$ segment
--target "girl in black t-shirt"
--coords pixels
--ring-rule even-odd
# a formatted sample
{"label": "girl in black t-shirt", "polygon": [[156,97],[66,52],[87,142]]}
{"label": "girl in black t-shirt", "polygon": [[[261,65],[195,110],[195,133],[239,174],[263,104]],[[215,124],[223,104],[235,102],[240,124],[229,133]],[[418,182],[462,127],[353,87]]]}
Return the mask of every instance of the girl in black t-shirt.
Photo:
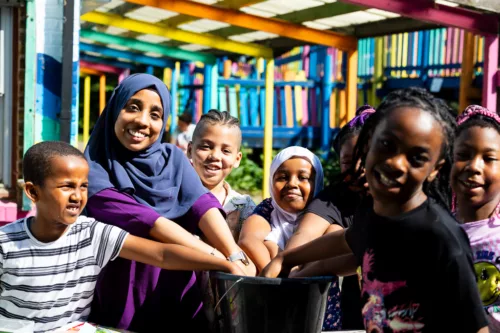
{"label": "girl in black t-shirt", "polygon": [[354,161],[360,158],[364,167],[372,199],[365,202],[362,208],[357,210],[352,227],[322,237],[297,249],[282,251],[260,274],[267,277],[277,276],[281,271],[306,262],[340,256],[331,260],[342,261],[345,255],[354,254],[358,262],[349,262],[350,266],[337,267],[337,273],[357,268],[360,279],[363,305],[362,314],[367,332],[488,332],[486,319],[475,283],[470,248],[466,235],[449,213],[450,196],[449,175],[452,163],[452,146],[455,129],[455,122],[448,107],[423,89],[409,88],[389,94],[363,128],[356,146]]}

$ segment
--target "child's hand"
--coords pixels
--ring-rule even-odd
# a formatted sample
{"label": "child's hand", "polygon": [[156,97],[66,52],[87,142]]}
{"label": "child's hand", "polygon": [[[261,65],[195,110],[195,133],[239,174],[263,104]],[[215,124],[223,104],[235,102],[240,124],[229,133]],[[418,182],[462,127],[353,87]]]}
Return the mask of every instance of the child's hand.
{"label": "child's hand", "polygon": [[229,262],[229,264],[228,269],[230,274],[241,276],[245,276],[246,275],[244,271],[235,263],[233,263]]}
{"label": "child's hand", "polygon": [[234,263],[235,264],[244,272],[242,275],[247,276],[252,276],[252,277],[256,276],[257,272],[257,269],[254,263],[248,258],[249,262],[249,264],[248,266],[242,263],[244,262],[240,261],[239,260]]}
{"label": "child's hand", "polygon": [[275,278],[282,273],[288,276],[289,270],[290,269],[284,266],[283,265],[283,257],[280,252],[274,259],[271,260],[271,261],[262,271],[259,276],[264,277],[271,278]]}

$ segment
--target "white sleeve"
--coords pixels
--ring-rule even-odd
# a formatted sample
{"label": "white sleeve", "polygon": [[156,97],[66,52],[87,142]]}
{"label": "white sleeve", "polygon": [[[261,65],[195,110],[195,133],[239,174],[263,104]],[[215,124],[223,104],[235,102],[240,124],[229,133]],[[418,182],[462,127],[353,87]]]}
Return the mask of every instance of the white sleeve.
{"label": "white sleeve", "polygon": [[93,245],[95,258],[98,266],[102,268],[110,261],[114,260],[119,254],[122,248],[128,233],[118,227],[106,224],[97,221],[94,228]]}

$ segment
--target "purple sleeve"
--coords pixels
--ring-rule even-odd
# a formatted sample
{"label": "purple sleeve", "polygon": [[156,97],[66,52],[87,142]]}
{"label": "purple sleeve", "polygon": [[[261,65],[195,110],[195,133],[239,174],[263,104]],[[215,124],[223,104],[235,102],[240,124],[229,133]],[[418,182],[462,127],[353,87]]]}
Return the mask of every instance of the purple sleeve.
{"label": "purple sleeve", "polygon": [[117,226],[131,234],[145,238],[149,238],[149,233],[155,222],[161,215],[151,208],[139,203],[131,196],[125,193],[119,191],[113,188],[109,188],[101,191],[90,198],[86,207],[88,216],[92,217],[99,221],[112,225]]}
{"label": "purple sleeve", "polygon": [[226,215],[223,208],[218,200],[211,192],[207,192],[201,196],[192,206],[190,210],[183,216],[176,221],[179,224],[185,228],[189,231],[195,233],[199,233],[198,224],[201,219],[206,212],[210,209],[215,208],[219,209],[219,210],[225,219]]}

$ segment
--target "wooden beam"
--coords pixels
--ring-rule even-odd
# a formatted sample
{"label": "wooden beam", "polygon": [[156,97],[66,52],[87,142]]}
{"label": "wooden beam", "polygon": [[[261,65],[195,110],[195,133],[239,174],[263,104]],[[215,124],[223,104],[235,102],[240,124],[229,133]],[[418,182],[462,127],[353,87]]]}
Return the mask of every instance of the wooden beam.
{"label": "wooden beam", "polygon": [[[272,18],[287,21],[291,23],[300,23],[345,14],[366,9],[367,8],[339,2],[334,2],[315,7],[276,16]],[[237,35],[254,31],[256,29],[250,29],[234,26],[223,28],[211,31],[210,33],[221,37],[228,37],[233,35]]]}
{"label": "wooden beam", "polygon": [[92,44],[80,43],[80,51],[89,52],[93,52],[101,54],[107,56],[117,58],[121,58],[151,66],[160,67],[171,67],[173,63],[171,60],[164,58],[158,58],[146,56],[141,53],[141,54],[128,51],[124,51],[105,47],[100,45]]}
{"label": "wooden beam", "polygon": [[208,46],[212,48],[219,49],[240,54],[245,54],[249,56],[271,58],[273,55],[272,50],[256,44],[238,42],[222,38],[208,34],[201,34],[172,28],[149,23],[142,21],[131,19],[117,15],[98,12],[90,12],[82,16],[81,20],[120,28],[145,34],[150,34],[164,37],[189,43]]}
{"label": "wooden beam", "polygon": [[461,5],[467,6],[470,7],[489,11],[497,13],[500,13],[500,1],[496,0],[447,0],[447,1]]}
{"label": "wooden beam", "polygon": [[436,4],[426,0],[414,0],[410,1],[404,0],[341,0],[344,2],[393,12],[405,16],[424,21],[442,25],[464,29],[479,34],[497,35],[499,30],[499,21],[497,17],[493,15],[489,15],[457,7],[452,7]]}
{"label": "wooden beam", "polygon": [[441,26],[436,24],[413,19],[405,17],[397,17],[375,22],[371,22],[346,28],[345,31],[354,35],[358,38],[362,38],[383,36],[405,32],[409,32],[436,28]]}
{"label": "wooden beam", "polygon": [[169,47],[158,44],[141,41],[136,39],[117,36],[103,33],[92,30],[81,30],[80,35],[81,37],[106,44],[114,44],[124,46],[138,51],[147,52],[154,52],[175,59],[189,61],[201,61],[199,62],[214,64],[216,59],[213,55],[189,51],[178,48]]}
{"label": "wooden beam", "polygon": [[129,69],[136,70],[136,65],[132,63],[126,62],[117,61],[109,58],[105,58],[89,55],[84,53],[80,53],[80,58],[78,59],[82,60],[95,63],[104,64],[123,69]]}
{"label": "wooden beam", "polygon": [[80,76],[83,77],[90,75],[92,75],[101,76],[103,73],[99,71],[94,69],[88,68],[81,66],[80,69]]}
{"label": "wooden beam", "polygon": [[345,36],[332,32],[313,29],[300,25],[274,19],[270,19],[244,13],[236,10],[217,8],[212,6],[190,1],[182,0],[171,0],[167,1],[155,0],[126,0],[129,2],[172,11],[222,22],[241,27],[263,31],[295,39],[302,40],[312,43],[334,47],[343,50],[355,50],[357,47],[357,40],[353,37],[349,36]]}
{"label": "wooden beam", "polygon": [[[214,6],[224,8],[237,9],[257,3],[262,2],[267,0],[226,0],[219,2],[215,3]],[[198,18],[190,15],[182,14],[175,16],[161,22],[173,27],[183,24],[198,20]]]}
{"label": "wooden beam", "polygon": [[121,69],[111,66],[103,64],[89,62],[84,60],[80,60],[80,66],[85,68],[94,70],[99,72],[113,74],[120,75],[122,71]]}

